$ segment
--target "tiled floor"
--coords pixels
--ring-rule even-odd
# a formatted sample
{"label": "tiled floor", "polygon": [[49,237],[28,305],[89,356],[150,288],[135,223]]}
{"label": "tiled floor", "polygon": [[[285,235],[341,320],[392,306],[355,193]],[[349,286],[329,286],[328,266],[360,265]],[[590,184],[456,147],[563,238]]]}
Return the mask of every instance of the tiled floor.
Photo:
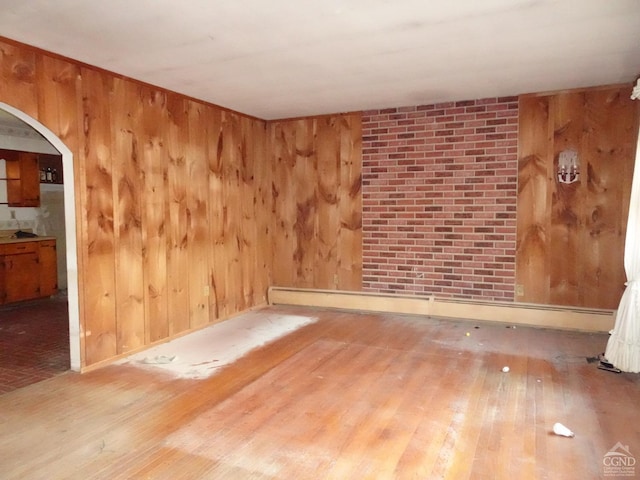
{"label": "tiled floor", "polygon": [[60,295],[51,298],[0,308],[0,394],[8,392],[52,377],[70,369],[69,358],[69,342],[67,298]]}

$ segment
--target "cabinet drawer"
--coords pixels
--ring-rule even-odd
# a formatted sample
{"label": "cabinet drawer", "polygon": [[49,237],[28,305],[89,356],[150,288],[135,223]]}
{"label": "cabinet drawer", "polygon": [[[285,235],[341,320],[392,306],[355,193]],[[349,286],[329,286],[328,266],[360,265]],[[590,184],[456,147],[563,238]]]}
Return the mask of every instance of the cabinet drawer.
{"label": "cabinet drawer", "polygon": [[0,246],[0,255],[8,255],[30,253],[35,253],[38,247],[36,242],[17,242],[19,243],[4,244]]}

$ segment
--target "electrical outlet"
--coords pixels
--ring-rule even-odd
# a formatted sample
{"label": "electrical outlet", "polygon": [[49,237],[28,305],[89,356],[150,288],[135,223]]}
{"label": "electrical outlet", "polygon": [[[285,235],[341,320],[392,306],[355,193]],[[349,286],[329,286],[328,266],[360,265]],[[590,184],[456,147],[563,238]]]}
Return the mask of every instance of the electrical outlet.
{"label": "electrical outlet", "polygon": [[210,293],[209,289],[209,285],[204,285],[203,288],[203,295],[206,297],[208,297]]}
{"label": "electrical outlet", "polygon": [[524,285],[520,284],[517,284],[516,287],[516,296],[521,297],[522,297],[525,295],[524,290]]}
{"label": "electrical outlet", "polygon": [[10,210],[10,218],[13,220],[17,219],[16,218],[15,214],[15,210]]}

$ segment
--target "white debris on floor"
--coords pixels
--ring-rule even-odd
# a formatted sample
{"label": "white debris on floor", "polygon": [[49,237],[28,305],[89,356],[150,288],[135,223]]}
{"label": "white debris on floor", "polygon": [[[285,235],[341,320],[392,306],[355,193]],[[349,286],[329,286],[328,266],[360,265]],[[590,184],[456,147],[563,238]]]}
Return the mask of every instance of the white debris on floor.
{"label": "white debris on floor", "polygon": [[567,437],[574,437],[575,435],[571,430],[562,424],[560,423],[555,423],[553,426],[553,432],[557,435]]}
{"label": "white debris on floor", "polygon": [[254,349],[276,340],[304,326],[316,322],[316,317],[274,314],[267,314],[257,311],[246,313],[130,356],[117,363],[132,365],[147,369],[160,369],[172,374],[179,378],[200,379],[210,377],[223,367],[232,363]]}

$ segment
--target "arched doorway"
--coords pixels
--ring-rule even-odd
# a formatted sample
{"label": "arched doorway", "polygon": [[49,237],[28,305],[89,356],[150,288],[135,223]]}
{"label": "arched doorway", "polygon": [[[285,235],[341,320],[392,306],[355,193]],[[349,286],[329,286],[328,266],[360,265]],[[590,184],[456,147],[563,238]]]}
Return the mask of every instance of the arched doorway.
{"label": "arched doorway", "polygon": [[71,151],[55,134],[37,120],[23,112],[7,104],[0,102],[0,109],[10,113],[30,126],[46,139],[51,145],[62,154],[63,174],[66,180],[64,186],[65,224],[66,234],[67,284],[69,326],[70,366],[72,371],[80,371],[81,367],[80,333],[78,285],[78,270],[75,201],[73,155]]}

